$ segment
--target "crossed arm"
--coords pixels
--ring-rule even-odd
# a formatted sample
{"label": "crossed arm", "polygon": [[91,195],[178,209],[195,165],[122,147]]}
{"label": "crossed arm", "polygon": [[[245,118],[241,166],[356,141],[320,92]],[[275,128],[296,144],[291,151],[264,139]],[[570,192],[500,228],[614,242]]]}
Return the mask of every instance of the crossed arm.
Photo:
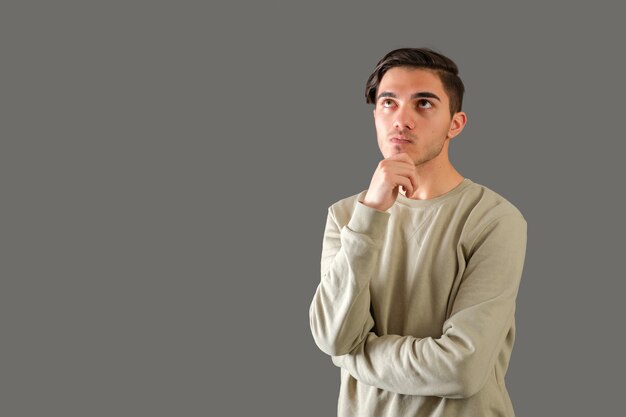
{"label": "crossed arm", "polygon": [[313,336],[319,348],[329,355],[344,355],[356,348],[367,336],[375,324],[369,312],[370,306],[369,282],[378,260],[390,214],[358,204],[349,223],[340,230],[331,207],[328,214],[323,244],[321,266],[322,276],[310,308],[310,324]]}
{"label": "crossed arm", "polygon": [[374,323],[369,311],[369,282],[371,272],[378,258],[388,214],[357,206],[349,224],[340,231],[331,212],[328,218],[322,257],[322,279],[310,309],[311,326],[314,337],[321,349],[333,357],[333,362],[347,371],[360,382],[386,390],[403,394],[464,398],[475,394],[482,388],[494,366],[496,358],[512,326],[516,297],[523,266],[526,243],[526,221],[519,215],[508,215],[495,219],[477,234],[471,246],[463,277],[449,318],[443,325],[442,334],[439,338],[392,335],[378,336],[371,331]]}

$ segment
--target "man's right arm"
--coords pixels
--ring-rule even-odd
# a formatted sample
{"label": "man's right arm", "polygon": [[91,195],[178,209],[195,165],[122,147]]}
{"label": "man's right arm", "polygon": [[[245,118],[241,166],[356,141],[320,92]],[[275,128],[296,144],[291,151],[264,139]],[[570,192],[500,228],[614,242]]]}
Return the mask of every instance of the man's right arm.
{"label": "man's right arm", "polygon": [[324,236],[321,263],[321,279],[311,304],[309,313],[311,330],[316,343],[321,350],[330,355],[344,355],[351,351],[365,339],[374,325],[370,312],[370,300],[369,283],[377,265],[390,214],[377,210],[358,202],[347,225],[340,228],[332,207],[329,210]]}

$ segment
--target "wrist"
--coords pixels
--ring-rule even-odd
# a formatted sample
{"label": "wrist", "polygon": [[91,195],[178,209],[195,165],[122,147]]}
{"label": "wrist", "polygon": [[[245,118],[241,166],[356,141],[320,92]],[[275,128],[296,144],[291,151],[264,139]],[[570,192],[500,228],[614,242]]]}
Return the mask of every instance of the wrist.
{"label": "wrist", "polygon": [[367,199],[367,196],[358,202],[368,207],[376,210],[382,212],[386,212],[386,210],[390,207],[385,207],[384,205],[379,203],[373,202]]}
{"label": "wrist", "polygon": [[378,206],[370,205],[366,203],[363,202],[362,204],[367,207],[383,213],[387,212],[387,208],[382,207]]}
{"label": "wrist", "polygon": [[383,238],[390,217],[390,213],[369,207],[359,201],[354,210],[352,216],[347,225],[347,228],[354,232],[367,235],[375,240],[379,240]]}

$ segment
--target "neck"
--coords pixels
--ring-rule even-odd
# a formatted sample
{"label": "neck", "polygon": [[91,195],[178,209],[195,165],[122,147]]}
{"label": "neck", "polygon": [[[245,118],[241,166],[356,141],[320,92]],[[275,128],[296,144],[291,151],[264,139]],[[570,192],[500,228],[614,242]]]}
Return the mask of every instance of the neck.
{"label": "neck", "polygon": [[407,198],[419,200],[426,200],[438,197],[452,190],[462,182],[464,178],[451,164],[447,156],[447,145],[438,156],[422,164],[416,165],[417,189],[410,196],[401,191]]}

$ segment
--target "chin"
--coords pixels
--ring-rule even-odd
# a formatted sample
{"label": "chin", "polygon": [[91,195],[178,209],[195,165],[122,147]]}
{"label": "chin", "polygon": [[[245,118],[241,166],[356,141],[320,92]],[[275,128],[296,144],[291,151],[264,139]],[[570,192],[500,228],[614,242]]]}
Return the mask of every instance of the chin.
{"label": "chin", "polygon": [[407,151],[402,146],[398,145],[393,145],[387,152],[389,157],[390,156],[395,155],[399,153],[406,153]]}

